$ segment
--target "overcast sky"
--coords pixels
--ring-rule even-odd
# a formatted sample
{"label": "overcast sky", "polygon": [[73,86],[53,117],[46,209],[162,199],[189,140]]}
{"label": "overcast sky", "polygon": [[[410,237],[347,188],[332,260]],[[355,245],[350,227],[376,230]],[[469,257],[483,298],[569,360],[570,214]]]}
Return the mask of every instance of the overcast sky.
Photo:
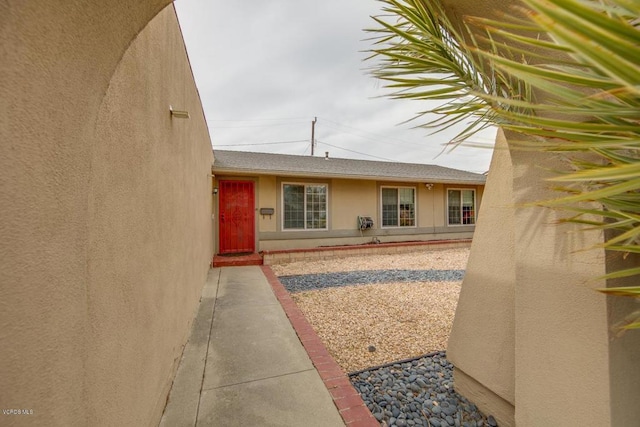
{"label": "overcast sky", "polygon": [[[323,156],[326,150],[333,157],[434,164],[482,173],[488,171],[491,149],[460,147],[448,154],[441,154],[443,147],[456,133],[448,131],[432,135],[426,129],[413,129],[416,123],[400,124],[428,107],[421,101],[394,100],[381,96],[387,93],[382,83],[366,72],[373,62],[364,60],[372,45],[363,29],[376,26],[371,16],[380,14],[381,3],[375,0],[275,0],[261,1],[177,0],[175,4],[211,135],[214,149],[310,155],[311,121],[317,116],[315,156]],[[493,142],[495,131],[490,130],[475,136],[474,141]]]}

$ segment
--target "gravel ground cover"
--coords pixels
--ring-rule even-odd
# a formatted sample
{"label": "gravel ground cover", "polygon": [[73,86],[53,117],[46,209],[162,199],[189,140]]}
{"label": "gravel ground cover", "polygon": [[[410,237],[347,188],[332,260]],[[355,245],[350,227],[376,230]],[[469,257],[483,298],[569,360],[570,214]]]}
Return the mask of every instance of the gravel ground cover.
{"label": "gravel ground cover", "polygon": [[493,416],[485,417],[474,404],[453,390],[452,366],[446,359],[444,352],[438,352],[411,360],[401,361],[380,367],[350,374],[351,382],[362,397],[372,414],[383,426],[466,427],[493,427],[498,425]]}
{"label": "gravel ground cover", "polygon": [[460,288],[459,282],[404,282],[336,287],[293,293],[292,297],[338,364],[348,372],[445,349],[454,315]]}
{"label": "gravel ground cover", "polygon": [[301,261],[272,265],[271,267],[277,276],[353,271],[379,270],[383,269],[446,270],[465,269],[469,254],[469,248],[460,248],[458,249],[438,250],[415,252],[400,254],[355,256],[323,260]]}
{"label": "gravel ground cover", "polygon": [[[466,267],[469,253],[469,248],[426,251],[389,255],[373,255],[309,261],[302,261],[270,266],[283,284],[292,293],[292,297],[325,344],[337,363],[348,372],[422,355],[436,351],[445,350],[459,295],[462,273]],[[391,273],[382,272],[388,270],[395,271]],[[431,281],[437,278],[444,281]]]}
{"label": "gravel ground cover", "polygon": [[328,260],[301,261],[271,266],[339,365],[348,372],[351,380],[374,416],[384,426],[475,427],[498,426],[493,417],[486,417],[471,403],[453,390],[452,366],[446,359],[445,352],[467,260],[470,249],[452,249],[426,252],[341,258]]}
{"label": "gravel ground cover", "polygon": [[296,292],[333,287],[362,284],[405,282],[443,282],[441,281],[457,282],[461,281],[464,275],[464,270],[403,270],[393,269],[391,270],[377,270],[308,274],[302,275],[283,276],[279,277],[280,281],[289,292]]}

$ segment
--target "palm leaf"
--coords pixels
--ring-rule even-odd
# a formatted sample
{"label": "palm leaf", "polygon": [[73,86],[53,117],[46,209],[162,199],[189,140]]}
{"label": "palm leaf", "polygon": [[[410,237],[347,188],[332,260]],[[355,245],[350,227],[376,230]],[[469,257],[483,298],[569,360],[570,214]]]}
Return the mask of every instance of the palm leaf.
{"label": "palm leaf", "polygon": [[640,286],[634,287],[624,287],[606,288],[602,288],[598,289],[598,291],[611,295],[619,296],[623,296],[636,298],[640,298]]}
{"label": "palm leaf", "polygon": [[[567,156],[572,153],[590,155],[590,161],[584,161],[584,156],[569,158],[572,172],[558,174],[550,181],[564,184],[556,190],[565,194],[552,200],[540,201],[538,205],[574,213],[562,221],[578,223],[592,229],[612,231],[611,237],[601,245],[606,249],[630,253],[640,253],[640,70],[640,3],[636,0],[523,0],[522,5],[505,13],[501,21],[469,17],[463,27],[452,25],[438,0],[382,0],[385,11],[397,19],[392,24],[380,18],[375,20],[381,27],[370,31],[375,41],[372,57],[380,61],[372,74],[386,82],[393,98],[416,100],[440,100],[443,104],[418,114],[417,121],[435,114],[442,118],[417,125],[421,127],[441,129],[464,123],[469,123],[452,141],[455,146],[489,123],[500,126],[522,136],[509,139],[510,146],[525,150],[544,150]],[[640,275],[640,266],[609,273],[605,278],[612,279]]]}

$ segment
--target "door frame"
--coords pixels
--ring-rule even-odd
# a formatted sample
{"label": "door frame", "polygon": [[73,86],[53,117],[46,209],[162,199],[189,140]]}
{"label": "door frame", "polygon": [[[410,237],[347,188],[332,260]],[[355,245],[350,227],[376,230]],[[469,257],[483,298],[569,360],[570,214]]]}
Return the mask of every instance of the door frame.
{"label": "door frame", "polygon": [[242,176],[216,176],[215,182],[214,184],[218,191],[214,198],[215,231],[216,235],[214,240],[215,244],[214,253],[218,255],[223,255],[221,252],[221,244],[220,207],[220,195],[223,181],[250,182],[253,184],[253,196],[254,204],[252,208],[253,210],[253,229],[254,231],[253,252],[257,252],[259,246],[258,225],[257,211],[258,195],[258,178]]}

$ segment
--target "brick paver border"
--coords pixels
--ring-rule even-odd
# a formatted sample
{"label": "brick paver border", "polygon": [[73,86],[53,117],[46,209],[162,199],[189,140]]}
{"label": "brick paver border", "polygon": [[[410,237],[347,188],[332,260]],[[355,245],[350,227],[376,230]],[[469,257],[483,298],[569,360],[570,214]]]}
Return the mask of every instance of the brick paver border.
{"label": "brick paver border", "polygon": [[351,383],[347,375],[331,356],[322,342],[299,308],[269,266],[263,265],[261,268],[271,287],[316,369],[330,394],[347,427],[380,427],[379,422],[374,418],[362,399]]}

